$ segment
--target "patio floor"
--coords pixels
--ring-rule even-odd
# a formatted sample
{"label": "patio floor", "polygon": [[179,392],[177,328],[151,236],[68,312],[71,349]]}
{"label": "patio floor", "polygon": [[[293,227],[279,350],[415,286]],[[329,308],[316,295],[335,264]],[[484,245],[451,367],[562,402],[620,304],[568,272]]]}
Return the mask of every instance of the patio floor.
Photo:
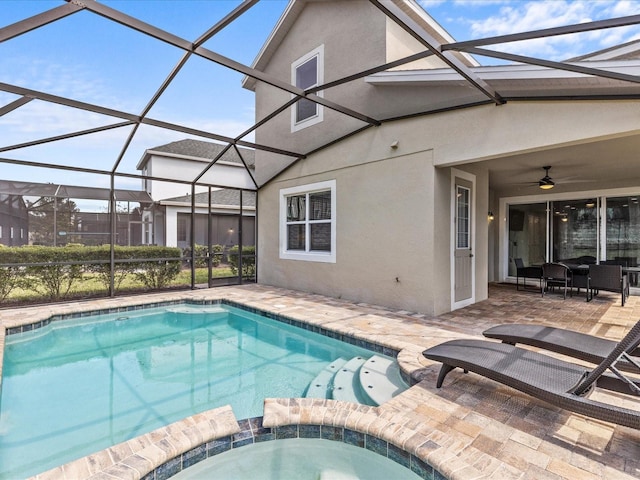
{"label": "patio floor", "polygon": [[[561,295],[552,294],[542,298],[534,291],[516,291],[515,285],[491,285],[489,299],[469,307],[436,317],[384,308],[260,285],[243,286],[110,299],[17,309],[0,310],[0,322],[7,328],[56,314],[183,298],[207,299],[224,298],[333,329],[402,350],[398,358],[402,367],[420,380],[417,384],[380,407],[366,407],[337,401],[313,399],[269,399],[265,401],[264,423],[266,427],[295,424],[316,424],[341,426],[376,435],[424,459],[450,479],[617,479],[640,478],[640,431],[613,425],[561,410],[492,381],[458,371],[449,374],[442,389],[434,388],[439,367],[419,355],[423,349],[446,340],[462,336],[479,337],[483,330],[498,323],[515,322],[533,322],[565,327],[618,340],[640,316],[640,297],[631,297],[625,307],[621,307],[618,295],[602,293],[588,304],[582,295],[563,300]],[[116,478],[140,478],[175,454],[216,436],[233,433],[237,428],[228,409],[219,409],[189,419],[37,476],[41,479]],[[639,410],[640,402],[598,392],[593,399],[607,395],[616,402]]]}

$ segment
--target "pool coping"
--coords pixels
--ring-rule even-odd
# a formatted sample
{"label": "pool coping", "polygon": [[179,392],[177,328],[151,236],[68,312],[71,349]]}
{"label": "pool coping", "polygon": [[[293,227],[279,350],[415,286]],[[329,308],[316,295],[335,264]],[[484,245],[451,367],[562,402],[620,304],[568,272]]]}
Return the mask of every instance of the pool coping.
{"label": "pool coping", "polygon": [[[207,411],[184,419],[130,440],[29,477],[34,480],[96,478],[107,478],[157,480],[168,478],[176,472],[210,456],[210,452],[219,453],[213,445],[225,438],[233,439],[235,435],[242,434],[242,420],[237,423],[230,406]],[[370,341],[369,336],[349,328],[339,328],[334,323],[330,329],[320,323],[260,308],[221,296],[217,298],[195,298],[191,295],[180,295],[170,300],[140,302],[133,299],[123,304],[101,308],[91,308],[85,303],[83,308],[64,308],[59,313],[53,308],[38,318],[25,318],[12,322],[3,322],[5,328],[0,328],[0,387],[2,376],[2,360],[6,336],[27,332],[46,327],[59,321],[175,305],[227,305],[335,339],[381,354],[397,358],[403,378],[411,386],[420,380],[412,374],[422,367],[416,359],[415,349],[408,353],[406,346],[391,342]],[[290,415],[280,424],[273,412],[274,405],[290,404],[294,405],[303,404],[316,409],[371,413],[377,409],[347,402],[329,401],[321,399],[265,399],[264,428],[283,429],[302,426],[317,426],[320,433],[322,427],[351,431],[370,439],[370,444],[375,444],[374,438],[390,447],[395,454],[393,460],[405,458],[397,452],[405,452],[409,462],[398,462],[409,468],[414,464],[416,473],[421,474],[425,479],[444,478],[427,460],[421,458],[417,450],[409,451],[389,438],[382,438],[355,424],[307,423],[300,419],[294,424]],[[367,449],[365,440],[362,447]]]}

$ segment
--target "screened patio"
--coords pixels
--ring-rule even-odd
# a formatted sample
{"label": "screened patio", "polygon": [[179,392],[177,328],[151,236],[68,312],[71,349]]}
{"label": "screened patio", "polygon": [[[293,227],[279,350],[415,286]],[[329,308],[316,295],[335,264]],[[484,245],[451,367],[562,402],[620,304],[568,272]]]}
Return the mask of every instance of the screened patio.
{"label": "screened patio", "polygon": [[[77,42],[87,47],[71,49],[61,63],[77,66],[87,59],[107,63],[140,62],[140,75],[154,78],[141,103],[128,95],[141,89],[142,82],[131,78],[117,85],[119,96],[108,98],[86,92],[65,75],[58,79],[66,88],[5,72],[0,78],[0,128],[9,133],[0,142],[0,206],[0,244],[13,248],[39,244],[58,248],[70,244],[107,246],[110,254],[99,261],[108,266],[109,283],[100,295],[117,295],[117,265],[126,261],[118,256],[117,246],[166,246],[155,233],[163,221],[158,215],[160,202],[144,190],[149,181],[177,185],[183,190],[180,235],[186,245],[174,256],[150,255],[146,262],[178,262],[187,279],[162,288],[197,288],[223,284],[259,281],[258,240],[259,190],[282,172],[319,151],[363,131],[404,118],[435,115],[487,105],[501,106],[508,102],[577,102],[584,100],[619,102],[640,100],[640,65],[622,72],[614,66],[591,66],[579,58],[564,62],[509,53],[509,45],[557,36],[579,36],[601,31],[615,31],[640,25],[639,15],[444,44],[415,22],[404,1],[370,0],[382,16],[396,23],[424,47],[420,53],[398,57],[338,79],[329,74],[323,85],[303,86],[266,74],[253,63],[281,13],[304,4],[249,0],[221,6],[218,18],[200,19],[197,4],[174,4],[183,16],[170,26],[155,25],[152,13],[119,2],[77,1],[26,4],[23,18],[3,18],[0,30],[0,54],[4,59],[17,56],[25,42],[36,41],[44,57],[61,54],[55,40],[58,29],[77,30]],[[500,223],[489,231],[492,254],[500,259],[490,281],[512,277],[512,258],[521,257],[528,263],[589,255],[598,261],[626,257],[632,263],[640,257],[640,233],[636,227],[640,179],[635,173],[638,136],[631,133],[587,147],[573,146],[546,152],[524,153],[518,157],[489,159],[489,197]],[[392,111],[382,117],[331,100],[330,91],[342,85],[367,80],[369,84],[382,85],[409,63],[434,56],[448,66],[445,79],[460,85],[460,94],[447,99],[418,101],[408,111]],[[315,103],[353,120],[353,130],[336,133],[331,140],[300,149],[295,145],[256,143],[254,134],[262,125],[286,115],[296,103],[304,109]],[[222,145],[220,153],[194,173],[181,171],[161,177],[135,168],[144,151],[156,144],[189,137]],[[229,90],[247,79],[291,96],[290,100],[244,125],[205,123]],[[546,88],[510,77],[514,72],[482,66],[469,67],[459,59],[466,54],[505,65],[514,63],[557,73],[559,78],[583,78],[593,86],[578,94],[558,86]],[[231,35],[242,46],[246,36],[246,20],[263,17],[269,20],[252,49],[228,50],[216,38]],[[228,223],[215,228],[212,194],[222,188],[239,193]],[[92,38],[87,32],[130,39],[130,51],[91,52]],[[551,176],[558,181],[554,190],[521,195],[523,184],[537,183],[544,165],[553,165]],[[235,247],[232,274],[217,280],[213,275],[225,233],[235,235],[223,245],[225,257]],[[202,106],[184,101],[181,109],[197,112],[196,121],[183,122],[183,111],[169,110],[170,100],[181,100],[184,90],[199,91]],[[36,238],[34,218],[56,217],[48,234]],[[258,159],[254,170],[246,160],[243,148],[265,155],[271,164],[265,169]],[[232,154],[243,168],[241,175],[230,173],[222,157]],[[10,125],[25,118],[34,128],[14,134]],[[26,268],[26,264],[3,260],[0,269]],[[628,194],[610,193],[601,184],[629,189]],[[255,205],[246,211],[242,197],[256,196]],[[189,25],[197,20],[208,24],[196,34]],[[68,259],[57,263],[67,266],[86,261]],[[67,118],[67,123],[50,125],[56,118]],[[232,83],[214,80],[229,74]],[[219,105],[220,110],[241,107]],[[109,84],[116,78],[97,79]],[[196,276],[199,268],[207,274]]]}

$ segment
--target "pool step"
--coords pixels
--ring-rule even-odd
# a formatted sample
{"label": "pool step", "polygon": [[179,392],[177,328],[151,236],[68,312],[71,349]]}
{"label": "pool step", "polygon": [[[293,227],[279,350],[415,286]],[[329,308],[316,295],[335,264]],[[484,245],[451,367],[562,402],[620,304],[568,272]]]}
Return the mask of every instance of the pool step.
{"label": "pool step", "polygon": [[331,363],[322,370],[310,383],[305,394],[305,397],[312,398],[331,398],[331,390],[333,387],[333,379],[337,371],[347,363],[346,359],[340,357]]}
{"label": "pool step", "polygon": [[324,368],[308,386],[305,396],[312,398],[325,398],[351,402],[374,406],[381,405],[409,387],[402,380],[397,362],[393,359],[375,355],[368,359],[359,356],[348,360],[339,358]]}
{"label": "pool step", "polygon": [[367,360],[362,357],[355,357],[350,360],[337,371],[334,377],[333,382],[332,399],[370,405],[370,399],[363,391],[359,378],[359,371],[361,367]]}
{"label": "pool step", "polygon": [[403,381],[397,362],[392,359],[374,355],[363,364],[359,371],[359,382],[364,392],[374,405],[381,405],[408,388],[407,384]]}

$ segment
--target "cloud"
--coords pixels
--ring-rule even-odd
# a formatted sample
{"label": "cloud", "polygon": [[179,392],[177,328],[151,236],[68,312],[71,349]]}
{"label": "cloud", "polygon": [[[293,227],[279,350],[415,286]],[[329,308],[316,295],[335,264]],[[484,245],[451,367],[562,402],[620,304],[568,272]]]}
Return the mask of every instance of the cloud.
{"label": "cloud", "polygon": [[[472,38],[478,38],[510,34],[588,22],[637,12],[638,2],[605,0],[597,1],[582,1],[547,0],[543,1],[513,2],[501,6],[496,13],[486,18],[469,21],[469,27]],[[619,28],[574,34],[517,42],[492,48],[525,55],[556,60],[562,60],[572,56],[586,53],[627,41],[638,34],[639,27]]]}

